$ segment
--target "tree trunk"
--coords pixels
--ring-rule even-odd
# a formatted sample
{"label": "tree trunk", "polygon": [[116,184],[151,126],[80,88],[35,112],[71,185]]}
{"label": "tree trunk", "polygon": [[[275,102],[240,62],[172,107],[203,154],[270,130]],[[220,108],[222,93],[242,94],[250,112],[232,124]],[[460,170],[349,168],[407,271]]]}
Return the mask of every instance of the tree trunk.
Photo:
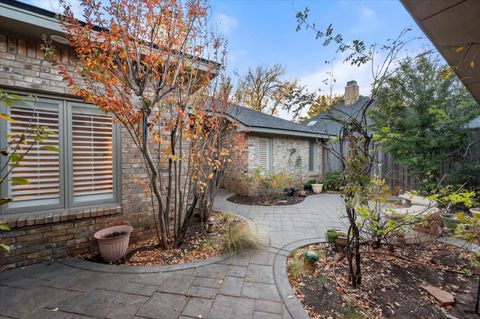
{"label": "tree trunk", "polygon": [[166,249],[168,248],[168,241],[166,233],[166,227],[164,211],[164,203],[158,187],[158,176],[159,178],[158,170],[153,160],[150,152],[148,148],[148,139],[145,138],[142,152],[143,152],[145,158],[149,168],[151,172],[150,181],[153,191],[158,203],[158,213],[160,230],[160,234],[161,238],[159,238],[161,248]]}
{"label": "tree trunk", "polygon": [[191,220],[193,216],[194,211],[198,201],[198,196],[194,194],[194,198],[193,201],[191,205],[187,211],[181,227],[180,228],[174,242],[175,247],[180,247],[183,243],[186,233],[189,228]]}
{"label": "tree trunk", "polygon": [[[347,257],[349,268],[349,278],[351,285],[355,288],[360,285],[362,280],[361,271],[361,265],[360,242],[360,235],[359,230],[356,224],[355,209],[347,206],[346,210],[350,225],[348,232]],[[347,202],[347,200],[344,201]]]}

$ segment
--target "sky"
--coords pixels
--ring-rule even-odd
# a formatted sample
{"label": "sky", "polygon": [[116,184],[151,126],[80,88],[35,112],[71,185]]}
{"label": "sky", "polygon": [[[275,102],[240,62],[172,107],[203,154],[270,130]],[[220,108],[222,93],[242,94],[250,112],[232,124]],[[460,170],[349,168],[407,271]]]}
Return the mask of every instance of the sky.
{"label": "sky", "polygon": [[[364,66],[359,68],[343,62],[343,56],[335,51],[334,46],[324,48],[311,30],[296,31],[296,12],[308,7],[310,11],[310,21],[315,23],[319,29],[324,29],[331,23],[336,31],[342,33],[345,40],[363,39],[366,43],[386,43],[387,39],[395,37],[405,28],[411,28],[408,37],[419,37],[424,35],[398,0],[275,0],[211,0],[211,21],[228,40],[228,52],[227,73],[237,80],[236,74],[243,75],[251,68],[262,65],[282,64],[286,70],[286,79],[297,79],[311,91],[320,89],[326,95],[330,89],[322,81],[328,77],[327,72],[333,71],[336,82],[333,88],[333,93],[342,94],[347,81],[356,80],[360,88],[360,94],[368,95],[372,77],[370,67]],[[55,11],[57,0],[21,0],[46,9]],[[429,44],[427,39],[413,42],[408,48],[410,53],[417,52]],[[70,0],[74,7],[78,6],[78,0]],[[289,118],[289,114],[281,113],[280,116]],[[327,65],[325,61],[332,61]]]}
{"label": "sky", "polygon": [[[335,47],[323,47],[320,40],[316,40],[314,33],[310,30],[295,31],[297,24],[295,15],[297,11],[308,7],[310,11],[310,18],[320,29],[324,29],[330,24],[348,40],[361,39],[368,43],[386,43],[387,39],[395,37],[405,28],[413,28],[408,36],[415,37],[423,35],[401,3],[395,0],[355,1],[337,1],[315,0],[305,1],[293,0],[214,0],[212,9],[213,17],[218,22],[219,30],[225,34],[229,41],[229,58],[227,67],[229,72],[237,71],[241,74],[258,65],[271,65],[278,63],[285,66],[289,78],[297,78],[311,89],[327,89],[321,82],[327,77],[326,72],[333,70],[337,83],[333,91],[341,94],[347,81],[356,80],[360,87],[361,94],[368,95],[371,78],[370,67],[357,68],[343,62],[343,57],[335,51]],[[419,40],[409,48],[413,52],[424,46],[425,40]],[[331,64],[324,63],[333,60]]]}

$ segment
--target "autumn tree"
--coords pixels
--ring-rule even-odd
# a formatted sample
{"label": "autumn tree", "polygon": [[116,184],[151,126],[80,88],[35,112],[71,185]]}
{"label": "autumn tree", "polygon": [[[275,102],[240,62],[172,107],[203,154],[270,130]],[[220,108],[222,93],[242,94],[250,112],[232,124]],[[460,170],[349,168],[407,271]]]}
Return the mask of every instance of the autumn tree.
{"label": "autumn tree", "polygon": [[285,109],[289,110],[292,106],[302,103],[304,97],[305,87],[300,85],[299,80],[285,80],[285,69],[281,64],[276,64],[271,67],[263,66],[258,66],[254,69],[249,69],[245,76],[240,78],[234,97],[234,101],[249,107],[257,111],[272,115],[276,115],[280,109]]}
{"label": "autumn tree", "polygon": [[325,95],[317,95],[311,103],[308,110],[306,115],[300,117],[300,121],[304,121],[309,119],[320,114],[329,110],[333,106],[343,101],[343,97],[336,95],[331,96]]}
{"label": "autumn tree", "polygon": [[[326,115],[326,119],[336,123],[339,127],[338,139],[340,152],[331,149],[341,162],[343,168],[342,179],[342,193],[346,216],[349,224],[347,249],[346,253],[349,271],[349,280],[354,288],[362,283],[362,275],[361,264],[362,256],[360,248],[362,244],[362,220],[359,216],[363,212],[368,211],[374,214],[379,212],[369,210],[369,192],[372,183],[371,176],[376,165],[375,148],[373,143],[377,137],[371,129],[367,119],[367,113],[378,99],[381,87],[406,63],[410,63],[429,52],[424,52],[414,57],[402,60],[401,55],[408,44],[418,38],[408,38],[409,29],[403,30],[397,37],[390,39],[385,44],[374,44],[368,45],[360,39],[350,40],[345,40],[342,34],[335,32],[331,24],[324,31],[309,21],[309,11],[307,7],[304,11],[297,12],[297,31],[304,29],[312,31],[317,40],[321,40],[323,46],[336,45],[336,51],[342,54],[344,63],[348,63],[353,66],[368,65],[372,71],[372,83],[369,97],[355,114],[351,115],[338,108],[334,108],[335,113],[340,116]],[[378,216],[369,216],[368,220],[379,220]],[[371,227],[372,230],[379,227]]]}
{"label": "autumn tree", "polygon": [[225,163],[227,155],[223,146],[208,154],[205,150],[211,143],[204,138],[205,130],[209,129],[212,135],[217,131],[209,125],[210,119],[217,114],[207,102],[212,90],[212,81],[219,72],[225,52],[222,39],[208,29],[208,2],[201,0],[112,0],[108,2],[82,0],[81,4],[84,13],[80,20],[76,18],[68,4],[63,3],[64,13],[59,19],[66,32],[66,36],[77,56],[73,71],[60,63],[64,77],[77,96],[111,114],[120,122],[141,154],[148,173],[150,191],[154,199],[155,214],[154,219],[161,248],[168,248],[170,243],[180,247],[200,197],[206,188],[207,180],[215,177],[205,169],[205,165],[217,168]]}

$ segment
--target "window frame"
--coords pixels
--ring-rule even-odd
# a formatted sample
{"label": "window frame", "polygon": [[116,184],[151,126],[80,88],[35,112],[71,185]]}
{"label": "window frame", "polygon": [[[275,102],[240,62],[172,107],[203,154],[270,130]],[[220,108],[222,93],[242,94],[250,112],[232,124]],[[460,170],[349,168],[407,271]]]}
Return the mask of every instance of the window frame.
{"label": "window frame", "polygon": [[[60,192],[59,203],[39,206],[33,203],[31,206],[19,207],[8,207],[8,204],[0,206],[0,216],[17,215],[29,215],[32,213],[51,213],[75,210],[109,206],[116,206],[121,205],[121,174],[122,170],[121,165],[121,128],[118,122],[112,122],[112,147],[113,195],[112,199],[103,199],[73,203],[73,182],[72,145],[72,105],[88,112],[93,112],[99,114],[106,114],[93,105],[83,103],[77,99],[60,96],[55,98],[49,95],[10,90],[4,92],[16,94],[28,102],[16,101],[13,103],[30,103],[33,101],[29,96],[34,95],[38,102],[46,102],[58,105],[59,127],[59,148]],[[0,147],[7,147],[7,135],[10,129],[8,122],[2,121],[0,128]],[[0,188],[2,198],[8,196],[11,183],[5,182]],[[10,107],[4,103],[0,103],[0,111],[5,114],[10,114]],[[0,164],[5,164],[7,159],[3,156]]]}
{"label": "window frame", "polygon": [[98,199],[87,201],[74,202],[73,185],[73,166],[72,119],[74,108],[80,109],[89,114],[95,114],[104,115],[105,113],[93,105],[91,105],[75,102],[67,102],[67,114],[66,118],[67,122],[68,134],[67,140],[68,140],[67,152],[65,152],[67,156],[67,168],[66,172],[68,173],[67,190],[68,207],[72,208],[83,207],[86,205],[91,205],[104,204],[114,202],[119,202],[118,189],[121,187],[119,183],[119,177],[121,173],[119,169],[119,161],[121,154],[119,144],[120,131],[118,123],[112,122],[112,179],[113,190],[112,199]]}
{"label": "window frame", "polygon": [[264,170],[267,172],[272,172],[273,170],[273,139],[269,137],[259,137],[258,148],[257,153],[258,151],[258,155],[260,158],[262,140],[266,140],[267,150],[266,148],[267,156],[267,167],[265,168],[261,166],[260,159],[258,167]]}
{"label": "window frame", "polygon": [[309,160],[308,165],[309,172],[314,172],[318,170],[318,165],[316,159],[317,155],[316,148],[316,143],[313,141],[309,141],[309,151],[308,155]]}

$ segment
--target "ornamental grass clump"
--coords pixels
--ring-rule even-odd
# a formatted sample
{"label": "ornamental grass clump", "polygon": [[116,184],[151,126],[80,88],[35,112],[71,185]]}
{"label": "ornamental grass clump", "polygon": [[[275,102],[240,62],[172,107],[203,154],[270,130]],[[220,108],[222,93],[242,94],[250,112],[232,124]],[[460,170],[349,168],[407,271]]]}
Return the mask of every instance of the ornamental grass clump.
{"label": "ornamental grass clump", "polygon": [[223,243],[226,251],[231,252],[246,251],[244,250],[254,249],[260,246],[264,241],[263,237],[257,232],[251,228],[248,224],[242,223],[233,223],[229,228],[222,238]]}

